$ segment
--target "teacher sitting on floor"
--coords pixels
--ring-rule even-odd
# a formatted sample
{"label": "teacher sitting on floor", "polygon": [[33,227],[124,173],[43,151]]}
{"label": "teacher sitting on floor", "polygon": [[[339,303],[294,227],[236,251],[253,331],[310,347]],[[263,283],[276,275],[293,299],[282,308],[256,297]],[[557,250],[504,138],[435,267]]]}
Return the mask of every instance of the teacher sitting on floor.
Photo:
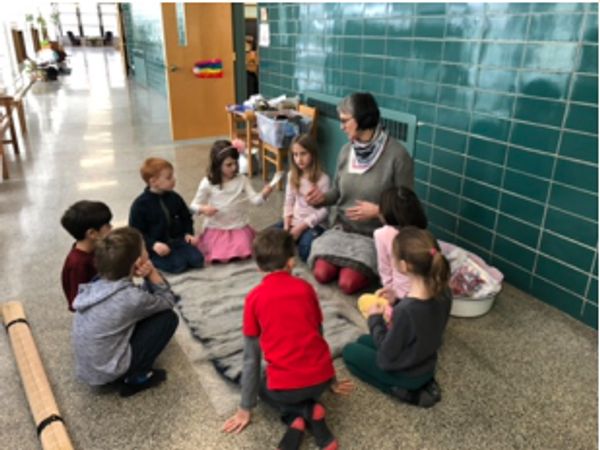
{"label": "teacher sitting on floor", "polygon": [[316,186],[307,194],[307,202],[313,206],[333,206],[330,216],[331,228],[314,241],[308,262],[318,283],[327,283],[339,277],[338,285],[344,293],[351,294],[367,287],[377,276],[377,261],[373,235],[374,230],[381,226],[378,203],[381,193],[391,187],[413,187],[414,173],[413,161],[405,148],[387,133],[380,123],[380,110],[371,93],[354,93],[343,100],[338,106],[341,128],[351,141],[342,148],[338,157],[336,173],[331,190],[326,193],[321,192]]}

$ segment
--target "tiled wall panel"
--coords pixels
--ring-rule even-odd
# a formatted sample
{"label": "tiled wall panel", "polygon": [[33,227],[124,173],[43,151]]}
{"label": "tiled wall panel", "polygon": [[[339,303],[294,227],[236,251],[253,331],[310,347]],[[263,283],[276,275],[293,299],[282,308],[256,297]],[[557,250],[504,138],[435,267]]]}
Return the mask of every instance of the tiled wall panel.
{"label": "tiled wall panel", "polygon": [[416,189],[425,204],[434,233],[477,252],[504,272],[508,281],[592,326],[597,328],[598,160],[598,7],[592,3],[406,3],[292,4],[259,4],[267,9],[272,45],[261,48],[261,92],[268,96],[316,91],[341,97],[358,90],[373,91],[381,106],[417,115],[419,124],[415,154]]}
{"label": "tiled wall panel", "polygon": [[135,81],[166,96],[167,90],[167,84],[164,59],[164,47],[162,25],[162,16],[160,4],[124,3],[123,7],[125,35],[127,39],[129,64],[134,68],[133,75]]}

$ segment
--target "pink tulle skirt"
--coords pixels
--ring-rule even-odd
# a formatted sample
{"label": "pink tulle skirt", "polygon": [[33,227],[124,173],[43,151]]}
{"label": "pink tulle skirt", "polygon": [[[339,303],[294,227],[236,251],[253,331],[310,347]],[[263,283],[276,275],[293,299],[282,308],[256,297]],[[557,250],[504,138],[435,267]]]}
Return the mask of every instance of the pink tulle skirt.
{"label": "pink tulle skirt", "polygon": [[240,259],[245,259],[251,257],[252,253],[252,244],[256,233],[251,226],[247,225],[241,228],[227,230],[214,228],[207,228],[200,237],[197,248],[203,253],[206,262],[226,262],[235,258]]}

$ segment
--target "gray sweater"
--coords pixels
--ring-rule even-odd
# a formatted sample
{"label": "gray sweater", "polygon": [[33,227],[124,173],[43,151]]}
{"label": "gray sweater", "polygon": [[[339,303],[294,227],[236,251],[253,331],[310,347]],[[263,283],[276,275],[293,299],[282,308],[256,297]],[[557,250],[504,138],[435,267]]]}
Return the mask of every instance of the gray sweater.
{"label": "gray sweater", "polygon": [[74,347],[77,378],[91,385],[102,385],[113,381],[125,374],[129,368],[131,360],[131,348],[129,342],[137,322],[161,311],[173,308],[175,297],[168,284],[155,285],[148,282],[144,288],[134,284],[131,279],[125,278],[115,281],[110,281],[102,278],[97,281],[81,285],[73,306],[76,312],[73,324],[72,339]]}
{"label": "gray sweater", "polygon": [[352,174],[348,173],[349,156],[351,149],[351,143],[346,144],[341,150],[338,159],[335,177],[330,191],[325,194],[325,200],[323,204],[328,206],[335,205],[331,212],[330,219],[331,224],[341,223],[345,230],[371,236],[375,229],[381,226],[380,220],[376,218],[368,221],[351,221],[346,218],[344,213],[346,209],[355,205],[357,200],[367,201],[379,205],[381,193],[388,188],[404,186],[413,189],[414,179],[414,167],[412,159],[404,147],[393,138],[389,137],[384,149],[374,166],[364,173],[360,174]]}
{"label": "gray sweater", "polygon": [[394,307],[389,328],[384,321],[382,315],[373,315],[369,317],[368,323],[371,335],[377,348],[377,363],[380,368],[387,371],[400,371],[411,376],[418,376],[434,372],[437,360],[437,352],[442,343],[442,338],[448,319],[452,301],[451,291],[447,288],[440,296],[425,301],[407,297],[398,302]]}

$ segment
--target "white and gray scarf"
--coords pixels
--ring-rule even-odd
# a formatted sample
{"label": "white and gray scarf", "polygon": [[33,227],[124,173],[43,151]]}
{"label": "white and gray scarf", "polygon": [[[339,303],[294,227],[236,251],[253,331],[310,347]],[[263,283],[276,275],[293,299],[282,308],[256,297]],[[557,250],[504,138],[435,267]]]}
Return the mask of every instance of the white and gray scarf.
{"label": "white and gray scarf", "polygon": [[387,132],[382,127],[380,123],[375,130],[372,139],[368,142],[361,142],[354,139],[351,143],[352,150],[350,153],[348,173],[360,174],[364,173],[370,169],[377,161],[382,152],[387,142],[388,136]]}

